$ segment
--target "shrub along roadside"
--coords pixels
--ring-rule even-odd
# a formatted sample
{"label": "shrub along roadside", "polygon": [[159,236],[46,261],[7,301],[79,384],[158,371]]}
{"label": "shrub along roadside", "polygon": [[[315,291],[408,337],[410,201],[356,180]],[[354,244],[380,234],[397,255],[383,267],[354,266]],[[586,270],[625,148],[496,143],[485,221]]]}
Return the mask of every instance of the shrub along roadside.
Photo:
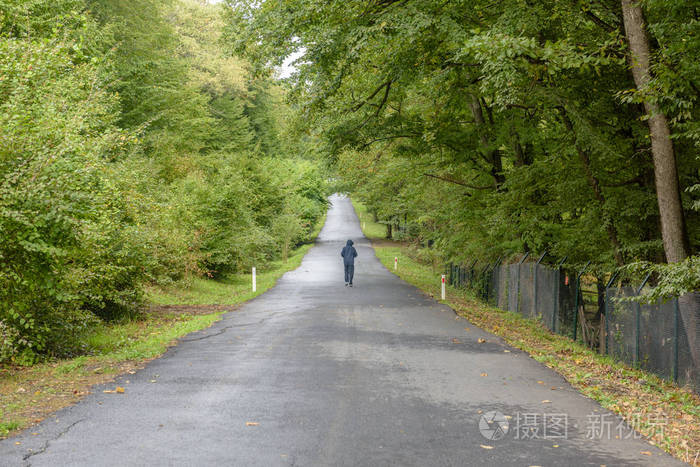
{"label": "shrub along roadside", "polygon": [[224,5],[208,5],[196,0],[153,1],[33,0],[0,1],[0,315],[0,362],[29,365],[55,358],[84,355],[86,340],[102,323],[126,319],[142,306],[146,284],[173,286],[180,282],[236,274],[288,256],[290,249],[305,241],[326,206],[326,172],[316,160],[313,137],[299,137],[289,122],[285,88],[271,77],[256,76],[243,60],[231,55],[220,42]]}
{"label": "shrub along roadside", "polygon": [[[11,436],[40,421],[51,413],[76,402],[89,393],[92,385],[109,382],[121,374],[134,372],[175,344],[177,339],[187,334],[210,326],[219,319],[223,313],[271,288],[284,273],[297,268],[312,244],[306,244],[292,252],[287,261],[273,262],[258,275],[257,292],[253,294],[250,289],[250,274],[227,275],[223,280],[197,279],[186,289],[150,289],[148,299],[156,306],[139,316],[119,322],[101,323],[85,338],[85,351],[89,355],[37,364],[30,367],[0,365],[0,435],[0,439]],[[322,218],[312,233],[314,239],[323,224]],[[186,304],[172,309],[159,305]],[[223,306],[196,306],[215,303]]]}
{"label": "shrub along roadside", "polygon": [[[290,253],[286,261],[281,259],[268,264],[263,268],[258,268],[256,273],[257,291],[252,293],[250,272],[224,275],[216,280],[200,278],[193,278],[188,287],[164,287],[152,286],[147,289],[147,301],[155,305],[205,305],[215,303],[221,305],[234,305],[251,299],[261,294],[274,285],[282,273],[297,268],[313,243],[306,243]],[[309,236],[312,242],[317,236],[325,222],[326,216],[325,213],[316,224]]]}
{"label": "shrub along roadside", "polygon": [[[448,287],[446,304],[472,323],[503,338],[508,344],[528,352],[533,358],[558,372],[575,388],[585,395],[597,401],[605,408],[623,417],[630,425],[634,426],[654,444],[680,459],[693,465],[700,465],[700,398],[688,389],[681,388],[650,373],[628,367],[596,353],[564,336],[553,334],[537,321],[526,319],[515,313],[507,312],[485,305],[467,291]],[[421,257],[415,248],[403,243],[382,241],[371,233],[379,231],[364,206],[355,202],[356,210],[364,227],[365,235],[371,238],[377,257],[393,273],[394,256],[399,258],[398,276],[438,300],[440,293],[439,270],[414,258]],[[660,419],[666,422],[662,429],[652,421]]]}

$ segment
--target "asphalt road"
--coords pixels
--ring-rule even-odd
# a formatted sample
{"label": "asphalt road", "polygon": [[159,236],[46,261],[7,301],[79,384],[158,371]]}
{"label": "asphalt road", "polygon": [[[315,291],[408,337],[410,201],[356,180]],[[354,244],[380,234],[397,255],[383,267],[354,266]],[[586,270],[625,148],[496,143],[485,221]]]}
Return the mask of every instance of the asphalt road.
{"label": "asphalt road", "polygon": [[[543,465],[681,465],[643,440],[635,439],[617,418],[571,388],[560,376],[492,335],[478,329],[393,275],[380,264],[362,233],[349,200],[336,196],[318,241],[298,269],[285,275],[273,289],[229,314],[211,328],[190,335],[142,371],[118,379],[126,394],[104,394],[99,386],[80,403],[55,414],[26,434],[0,442],[0,465],[58,466],[63,465],[260,465],[340,465],[357,466],[410,465]],[[358,250],[354,288],[344,288],[340,249],[352,237]],[[497,420],[508,422],[508,432],[500,439],[495,427],[505,425]],[[504,415],[489,424],[485,416],[493,410]]]}

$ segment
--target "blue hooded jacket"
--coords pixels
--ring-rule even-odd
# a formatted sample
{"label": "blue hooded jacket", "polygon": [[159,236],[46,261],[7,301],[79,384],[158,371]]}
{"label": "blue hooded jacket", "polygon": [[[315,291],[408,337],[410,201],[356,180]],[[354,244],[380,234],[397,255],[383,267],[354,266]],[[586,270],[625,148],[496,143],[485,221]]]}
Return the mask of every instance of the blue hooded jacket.
{"label": "blue hooded jacket", "polygon": [[345,265],[354,265],[354,258],[358,256],[356,250],[353,246],[353,241],[348,239],[346,246],[342,249],[341,254],[343,258]]}

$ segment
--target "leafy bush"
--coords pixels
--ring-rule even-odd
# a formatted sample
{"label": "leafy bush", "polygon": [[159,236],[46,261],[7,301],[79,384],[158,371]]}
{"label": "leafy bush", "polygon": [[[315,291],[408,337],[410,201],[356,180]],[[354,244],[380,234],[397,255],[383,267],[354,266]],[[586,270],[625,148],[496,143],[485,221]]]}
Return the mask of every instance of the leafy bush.
{"label": "leafy bush", "polygon": [[81,0],[11,0],[0,4],[0,273],[0,361],[28,364],[44,357],[83,353],[85,337],[100,321],[120,319],[139,311],[145,283],[169,283],[265,265],[305,239],[325,207],[325,187],[320,169],[312,162],[289,158],[290,154],[303,152],[292,139],[282,146],[280,89],[265,80],[252,80],[239,62],[218,50],[218,9],[187,0],[171,4],[149,0],[130,0],[118,3]]}

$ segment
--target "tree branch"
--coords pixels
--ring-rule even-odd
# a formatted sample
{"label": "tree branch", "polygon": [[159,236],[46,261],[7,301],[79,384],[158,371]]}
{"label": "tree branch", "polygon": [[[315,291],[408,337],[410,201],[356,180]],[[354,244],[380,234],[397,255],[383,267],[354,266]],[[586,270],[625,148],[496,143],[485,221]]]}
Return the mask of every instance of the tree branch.
{"label": "tree branch", "polygon": [[382,89],[391,85],[392,80],[387,80],[379,85],[367,98],[360,102],[350,109],[352,112],[356,112],[358,110],[366,104],[378,94]]}
{"label": "tree branch", "polygon": [[590,11],[586,11],[585,13],[592,21],[603,29],[607,32],[612,32],[617,30],[619,29],[607,23]]}
{"label": "tree branch", "polygon": [[383,137],[372,140],[363,144],[360,148],[360,149],[364,149],[373,144],[377,142],[382,141],[393,139],[404,138],[411,138],[415,136],[416,135],[393,135],[391,136]]}
{"label": "tree branch", "polygon": [[455,184],[466,187],[471,189],[482,190],[489,190],[495,188],[492,186],[474,186],[464,182],[455,179],[450,177],[437,175],[429,173],[423,173],[422,175]]}

